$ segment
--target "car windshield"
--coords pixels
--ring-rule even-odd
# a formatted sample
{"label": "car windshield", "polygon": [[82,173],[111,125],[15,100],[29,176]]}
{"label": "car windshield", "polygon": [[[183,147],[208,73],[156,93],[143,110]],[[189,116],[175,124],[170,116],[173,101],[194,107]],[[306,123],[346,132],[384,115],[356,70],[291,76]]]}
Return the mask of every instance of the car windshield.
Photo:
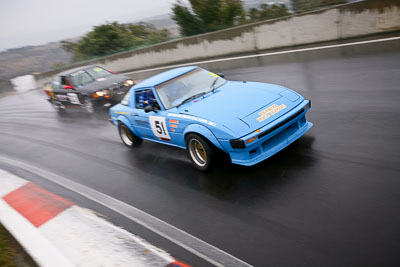
{"label": "car windshield", "polygon": [[85,70],[95,79],[101,78],[112,75],[112,73],[100,67],[93,67]]}
{"label": "car windshield", "polygon": [[70,78],[72,83],[76,86],[82,86],[89,83],[93,82],[93,78],[86,72],[82,70],[71,74],[70,73]]}
{"label": "car windshield", "polygon": [[196,69],[161,84],[156,87],[157,92],[166,110],[167,109],[177,106],[197,96],[204,94],[213,90],[219,87],[224,84],[226,80],[219,76],[213,73],[200,68],[196,68]]}

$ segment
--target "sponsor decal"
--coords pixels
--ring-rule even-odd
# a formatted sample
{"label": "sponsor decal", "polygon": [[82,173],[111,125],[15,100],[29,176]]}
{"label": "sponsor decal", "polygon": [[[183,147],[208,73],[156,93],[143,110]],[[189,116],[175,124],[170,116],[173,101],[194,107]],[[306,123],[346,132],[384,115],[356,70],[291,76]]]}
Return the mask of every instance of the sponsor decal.
{"label": "sponsor decal", "polygon": [[170,127],[173,128],[177,128],[179,127],[175,124],[170,124]]}
{"label": "sponsor decal", "polygon": [[275,104],[271,106],[270,106],[258,113],[261,116],[257,118],[258,123],[259,122],[261,122],[273,115],[282,110],[286,108],[287,106],[284,104],[279,105]]}
{"label": "sponsor decal", "polygon": [[182,114],[168,113],[168,116],[171,117],[181,118],[196,121],[201,122],[205,124],[207,124],[211,126],[216,126],[216,123],[200,118],[194,116]]}
{"label": "sponsor decal", "polygon": [[177,120],[172,120],[170,119],[169,121],[170,123],[179,124],[179,121]]}
{"label": "sponsor decal", "polygon": [[175,132],[175,129],[173,128],[169,129],[173,132]]}

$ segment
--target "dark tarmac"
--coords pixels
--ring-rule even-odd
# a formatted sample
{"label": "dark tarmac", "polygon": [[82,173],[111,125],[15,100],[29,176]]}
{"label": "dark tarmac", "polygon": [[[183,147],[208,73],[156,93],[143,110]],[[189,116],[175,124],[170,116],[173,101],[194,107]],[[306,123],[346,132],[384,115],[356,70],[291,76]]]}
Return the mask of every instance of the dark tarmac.
{"label": "dark tarmac", "polygon": [[[106,111],[91,117],[82,112],[74,111],[65,116],[58,116],[47,102],[41,90],[0,98],[0,155],[25,162],[63,176],[127,203],[199,238],[254,266],[400,266],[400,52],[370,55],[312,60],[228,70],[224,72],[227,79],[276,83],[294,89],[313,102],[307,118],[315,125],[305,136],[273,157],[255,166],[222,165],[210,173],[200,173],[191,166],[184,150],[149,142],[134,150],[127,149],[119,139],[116,128],[109,123]],[[0,164],[4,168],[89,208],[108,216],[110,220],[170,252],[178,258],[197,266],[206,266],[205,261],[110,210],[35,175],[10,166]]]}

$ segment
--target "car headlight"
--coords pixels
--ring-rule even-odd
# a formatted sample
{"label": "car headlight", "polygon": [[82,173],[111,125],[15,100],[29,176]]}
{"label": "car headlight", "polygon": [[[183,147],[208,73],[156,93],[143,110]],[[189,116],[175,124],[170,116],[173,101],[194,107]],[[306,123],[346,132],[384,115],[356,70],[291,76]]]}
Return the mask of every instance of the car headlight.
{"label": "car headlight", "polygon": [[101,97],[105,97],[108,96],[108,91],[106,90],[103,90],[95,92],[92,96],[95,98]]}
{"label": "car headlight", "polygon": [[126,80],[124,84],[126,86],[132,86],[134,83],[134,81],[132,80]]}
{"label": "car headlight", "polygon": [[241,139],[233,139],[231,140],[230,141],[231,147],[235,149],[240,149],[245,148],[245,144],[243,140]]}

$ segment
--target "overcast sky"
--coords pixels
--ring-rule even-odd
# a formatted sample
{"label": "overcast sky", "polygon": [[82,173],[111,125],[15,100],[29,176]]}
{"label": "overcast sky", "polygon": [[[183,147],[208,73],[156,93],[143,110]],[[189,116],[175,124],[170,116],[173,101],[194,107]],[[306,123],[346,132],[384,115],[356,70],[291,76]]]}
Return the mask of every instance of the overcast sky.
{"label": "overcast sky", "polygon": [[0,0],[0,51],[10,48],[32,45],[38,45],[53,41],[57,41],[80,36],[91,30],[92,26],[98,25],[107,21],[130,22],[157,15],[170,13],[170,7],[176,0],[63,0]]}

